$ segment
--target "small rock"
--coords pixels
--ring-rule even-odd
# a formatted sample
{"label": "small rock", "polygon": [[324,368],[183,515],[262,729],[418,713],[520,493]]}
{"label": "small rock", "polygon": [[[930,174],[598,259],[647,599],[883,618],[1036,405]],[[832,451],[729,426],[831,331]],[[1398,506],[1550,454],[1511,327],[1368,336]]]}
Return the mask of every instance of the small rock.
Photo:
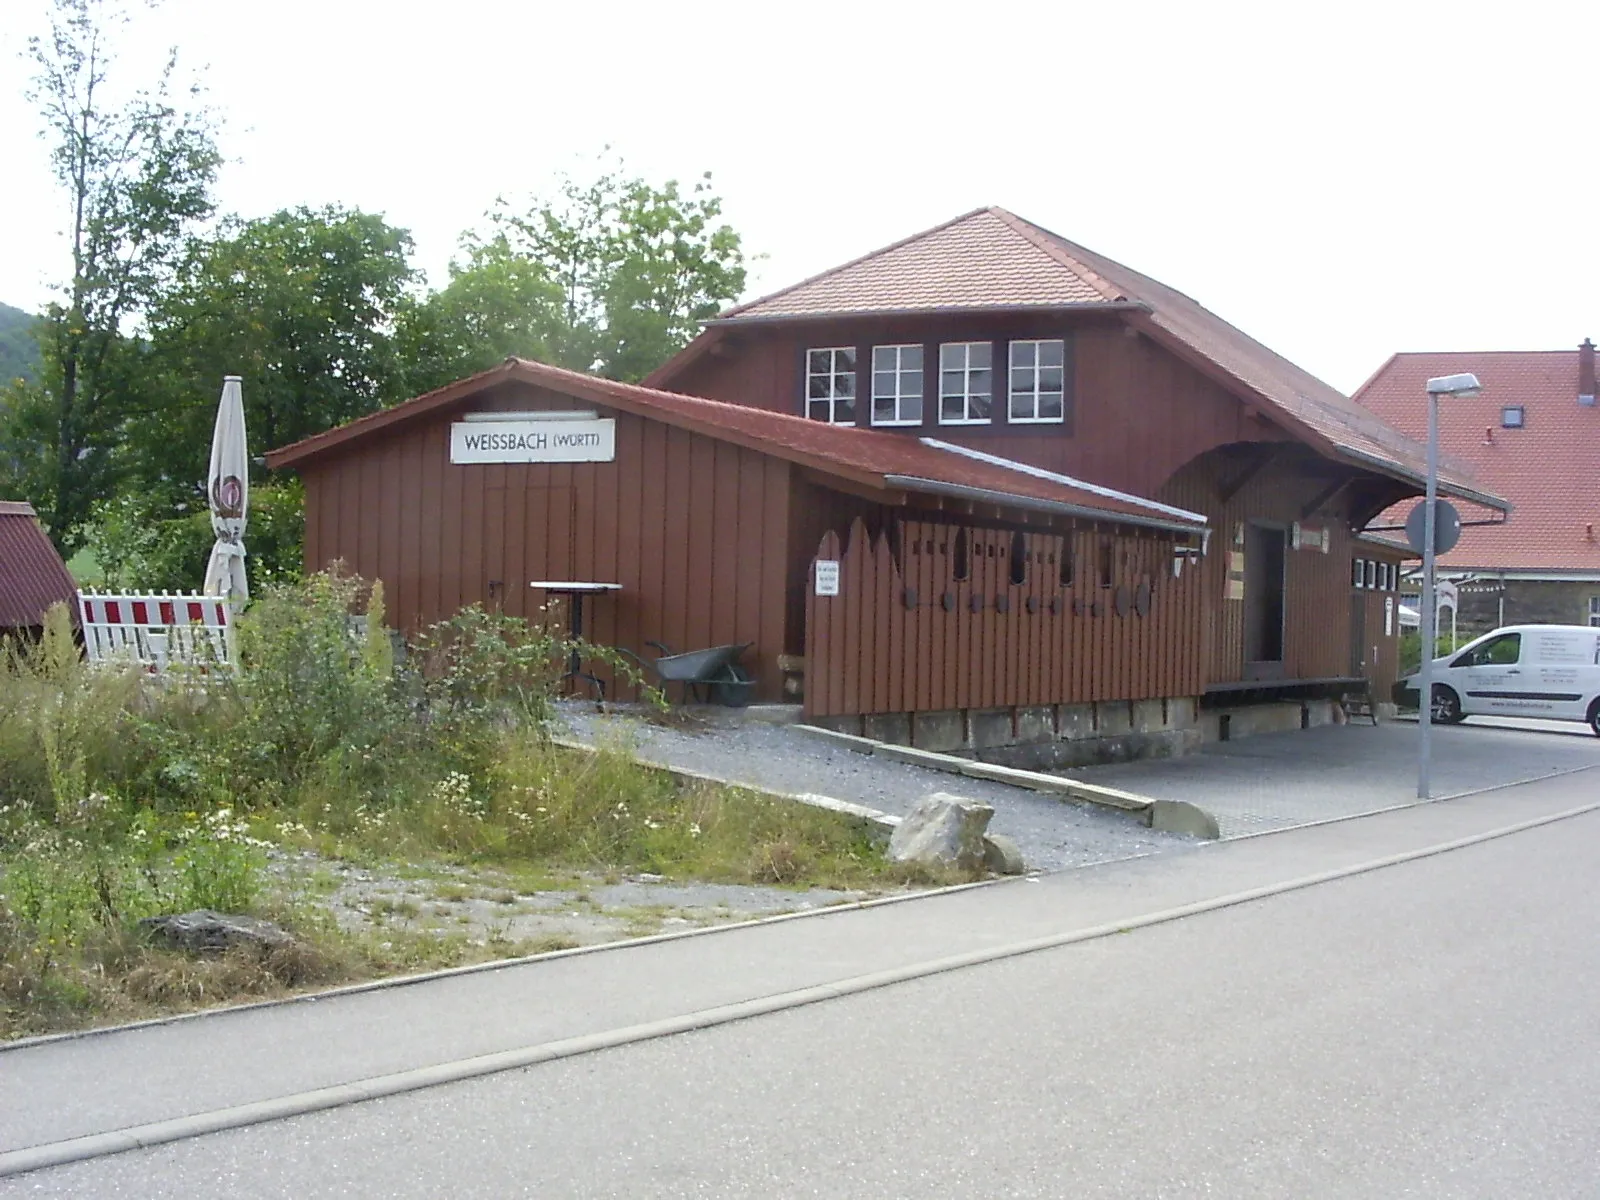
{"label": "small rock", "polygon": [[664,876],[660,874],[648,873],[641,873],[635,876],[636,881],[643,883],[659,883],[664,882]]}
{"label": "small rock", "polygon": [[1013,839],[1005,835],[991,833],[984,836],[984,864],[986,869],[994,873],[1004,875],[1020,875],[1026,873],[1026,865],[1019,846]]}
{"label": "small rock", "polygon": [[182,914],[144,918],[138,924],[150,934],[174,947],[196,953],[220,953],[238,946],[250,946],[263,950],[295,944],[295,938],[275,924],[247,916],[218,913],[210,910],[196,910]]}
{"label": "small rock", "polygon": [[986,854],[984,833],[994,812],[992,807],[958,795],[938,791],[925,797],[896,826],[890,838],[888,856],[892,861],[952,864],[964,870],[976,870],[984,865]]}

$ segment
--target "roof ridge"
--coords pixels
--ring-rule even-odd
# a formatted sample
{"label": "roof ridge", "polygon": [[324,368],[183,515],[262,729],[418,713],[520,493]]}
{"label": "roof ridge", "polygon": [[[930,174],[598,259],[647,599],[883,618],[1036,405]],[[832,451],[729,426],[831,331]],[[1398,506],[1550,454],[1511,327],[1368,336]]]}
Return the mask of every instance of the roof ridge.
{"label": "roof ridge", "polygon": [[742,302],[719,313],[715,320],[728,319],[758,305],[766,303],[809,285],[956,225],[992,209],[980,207],[968,211],[935,225],[831,267],[774,291]]}

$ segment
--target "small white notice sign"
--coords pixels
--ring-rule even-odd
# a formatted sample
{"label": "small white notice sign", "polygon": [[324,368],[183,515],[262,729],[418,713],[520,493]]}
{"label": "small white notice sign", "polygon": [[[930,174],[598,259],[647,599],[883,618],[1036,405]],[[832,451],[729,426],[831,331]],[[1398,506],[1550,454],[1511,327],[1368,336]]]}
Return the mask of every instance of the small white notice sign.
{"label": "small white notice sign", "polygon": [[815,564],[815,594],[819,596],[838,596],[840,589],[840,562],[836,560],[817,560]]}
{"label": "small white notice sign", "polygon": [[551,463],[610,462],[615,460],[615,420],[611,418],[563,419],[534,419],[521,418],[505,421],[473,421],[452,423],[450,442],[450,462],[457,464],[497,463]]}

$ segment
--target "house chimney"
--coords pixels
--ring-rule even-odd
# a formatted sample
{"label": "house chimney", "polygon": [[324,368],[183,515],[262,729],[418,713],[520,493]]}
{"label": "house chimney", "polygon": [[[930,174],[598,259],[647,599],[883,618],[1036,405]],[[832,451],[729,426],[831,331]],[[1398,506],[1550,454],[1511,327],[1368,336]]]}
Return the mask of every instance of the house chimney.
{"label": "house chimney", "polygon": [[1594,406],[1596,402],[1596,371],[1595,346],[1591,339],[1586,339],[1579,347],[1579,373],[1578,400],[1581,405]]}

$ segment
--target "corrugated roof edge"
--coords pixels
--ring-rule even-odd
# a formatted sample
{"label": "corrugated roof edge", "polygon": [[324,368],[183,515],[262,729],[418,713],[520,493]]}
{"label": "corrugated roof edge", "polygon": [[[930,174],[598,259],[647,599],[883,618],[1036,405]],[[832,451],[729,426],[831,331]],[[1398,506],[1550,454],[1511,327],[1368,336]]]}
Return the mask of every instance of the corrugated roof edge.
{"label": "corrugated roof edge", "polygon": [[1097,495],[1142,507],[1204,528],[1208,520],[1204,514],[1193,512],[1042,468],[993,455],[971,448],[945,442],[934,438],[924,437],[919,440],[925,445],[976,460],[984,462]]}

